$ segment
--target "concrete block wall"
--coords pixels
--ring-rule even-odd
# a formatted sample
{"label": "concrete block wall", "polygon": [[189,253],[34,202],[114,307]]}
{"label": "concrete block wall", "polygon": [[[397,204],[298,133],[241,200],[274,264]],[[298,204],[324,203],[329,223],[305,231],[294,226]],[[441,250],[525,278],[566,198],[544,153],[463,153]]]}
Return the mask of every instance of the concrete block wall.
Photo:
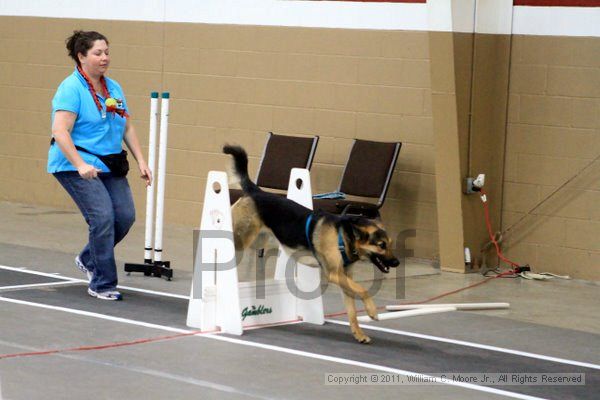
{"label": "concrete block wall", "polygon": [[[394,236],[403,229],[417,229],[417,236],[409,241],[418,257],[433,258],[437,251],[437,223],[428,41],[427,32],[229,25],[190,23],[170,23],[1,16],[0,21],[0,119],[7,122],[0,125],[0,184],[11,189],[0,194],[0,199],[73,208],[72,202],[45,169],[50,129],[50,103],[56,87],[74,69],[64,47],[64,40],[74,29],[97,30],[106,34],[110,41],[111,63],[109,74],[120,82],[125,90],[134,123],[143,145],[147,146],[149,95],[150,91],[169,91],[171,96],[165,215],[165,222],[198,226],[206,174],[210,169],[225,169],[230,161],[219,152],[224,143],[239,143],[249,151],[252,173],[256,170],[267,132],[295,135],[320,135],[320,140],[312,172],[314,192],[336,190],[353,138],[404,142],[383,212],[384,221]],[[133,170],[130,175],[140,222],[145,209],[145,190]]]}
{"label": "concrete block wall", "polygon": [[581,174],[553,195],[540,207],[514,227],[508,235],[509,255],[531,264],[541,270],[570,275],[585,279],[599,279],[600,272],[600,161],[593,162],[600,154],[600,39],[587,37],[520,36],[513,36],[512,45],[508,125],[503,210],[503,229],[507,229],[576,174]]}
{"label": "concrete block wall", "polygon": [[[255,173],[267,130],[294,135],[321,135],[313,170],[313,187],[320,192],[336,188],[353,138],[404,142],[382,217],[393,235],[405,229],[415,229],[418,235],[407,243],[419,258],[435,258],[437,253],[454,254],[448,270],[464,271],[462,246],[485,241],[472,217],[481,215],[476,197],[472,208],[452,208],[460,198],[464,175],[475,173],[487,156],[477,158],[487,133],[505,154],[490,182],[494,215],[494,228],[507,228],[599,154],[599,7],[565,7],[565,1],[542,2],[550,7],[525,7],[523,2],[453,2],[445,0],[392,3],[348,2],[287,2],[255,1],[251,6],[230,0],[202,2],[159,0],[142,8],[134,0],[122,0],[118,12],[104,6],[100,0],[91,0],[96,7],[81,7],[73,0],[66,0],[57,8],[47,1],[25,6],[16,2],[0,5],[0,185],[4,186],[0,199],[73,208],[72,202],[54,180],[45,173],[46,155],[50,131],[50,101],[57,85],[73,68],[64,50],[64,39],[74,29],[93,29],[106,33],[111,40],[112,62],[111,75],[123,84],[142,144],[147,143],[148,93],[168,89],[172,94],[167,191],[166,222],[198,226],[204,181],[208,169],[224,169],[228,161],[219,151],[223,142],[244,144],[251,156],[251,170]],[[594,164],[506,235],[507,254],[540,270],[548,270],[587,279],[600,279],[598,200],[600,173]],[[450,168],[453,179],[442,179],[447,167],[435,172],[435,163],[450,142],[434,143],[434,111],[438,109],[436,134],[447,128],[447,121],[455,125],[460,139],[449,152],[460,159]],[[438,83],[455,98],[453,104],[432,102],[433,86]],[[132,173],[132,185],[140,217],[144,210],[144,186]],[[437,238],[443,230],[453,239],[445,249]],[[435,64],[446,65],[454,60],[456,70],[431,67]],[[508,90],[508,113],[493,101],[503,102]],[[496,70],[510,65],[510,76],[498,75]],[[461,40],[436,42],[439,35]],[[453,218],[472,221],[460,228]],[[510,47],[510,60],[505,59],[506,42]],[[500,150],[489,157],[502,159]]]}

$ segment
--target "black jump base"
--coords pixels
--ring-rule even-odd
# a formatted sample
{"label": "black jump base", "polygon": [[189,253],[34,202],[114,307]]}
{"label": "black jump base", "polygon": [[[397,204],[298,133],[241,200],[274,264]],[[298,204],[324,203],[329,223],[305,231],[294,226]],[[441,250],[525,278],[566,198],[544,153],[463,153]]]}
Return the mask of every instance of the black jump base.
{"label": "black jump base", "polygon": [[160,261],[144,260],[144,264],[129,263],[125,263],[124,268],[128,275],[132,272],[139,272],[144,273],[145,276],[164,277],[169,281],[173,278],[173,271],[170,267],[170,261]]}

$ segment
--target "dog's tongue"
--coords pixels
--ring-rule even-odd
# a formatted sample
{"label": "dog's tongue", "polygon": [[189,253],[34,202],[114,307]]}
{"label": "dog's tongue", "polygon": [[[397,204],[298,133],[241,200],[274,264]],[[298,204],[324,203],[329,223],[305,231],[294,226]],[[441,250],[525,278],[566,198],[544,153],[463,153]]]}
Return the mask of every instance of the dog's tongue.
{"label": "dog's tongue", "polygon": [[371,260],[375,266],[376,265],[380,271],[384,273],[388,273],[389,271],[389,267],[384,264],[377,256],[373,256],[372,255]]}
{"label": "dog's tongue", "polygon": [[377,265],[381,272],[382,271],[384,273],[389,273],[389,267],[384,265],[378,258],[377,261]]}

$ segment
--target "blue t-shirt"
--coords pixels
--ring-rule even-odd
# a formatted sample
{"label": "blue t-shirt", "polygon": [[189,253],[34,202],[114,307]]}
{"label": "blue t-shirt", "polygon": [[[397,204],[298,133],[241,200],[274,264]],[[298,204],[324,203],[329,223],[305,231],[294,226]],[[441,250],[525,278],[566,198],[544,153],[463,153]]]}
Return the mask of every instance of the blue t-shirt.
{"label": "blue t-shirt", "polygon": [[[60,84],[52,101],[52,124],[56,111],[67,111],[78,114],[71,132],[71,137],[74,144],[100,155],[112,154],[121,152],[126,123],[126,118],[122,117],[116,113],[106,113],[105,97],[98,95],[103,111],[99,110],[89,90],[86,82],[82,75],[76,70]],[[56,143],[50,146],[48,157],[47,172],[52,173],[63,171],[73,171],[77,170],[66,158]],[[122,101],[122,105],[128,113],[125,97],[121,87],[117,82],[105,76],[107,88],[111,97]],[[85,162],[105,172],[110,171],[97,157],[79,150],[79,154]]]}

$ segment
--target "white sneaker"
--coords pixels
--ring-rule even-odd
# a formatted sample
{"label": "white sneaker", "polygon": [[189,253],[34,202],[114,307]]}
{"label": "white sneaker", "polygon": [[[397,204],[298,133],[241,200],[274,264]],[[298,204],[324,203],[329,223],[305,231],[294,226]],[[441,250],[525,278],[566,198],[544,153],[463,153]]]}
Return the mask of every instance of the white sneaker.
{"label": "white sneaker", "polygon": [[122,300],[122,297],[123,298],[121,293],[115,290],[111,291],[99,292],[94,291],[90,288],[88,288],[88,294],[93,297],[104,300],[108,300],[117,301]]}
{"label": "white sneaker", "polygon": [[79,270],[87,275],[88,282],[91,282],[93,276],[92,272],[88,270],[84,264],[82,262],[79,256],[78,255],[75,259],[75,263],[77,267]]}

